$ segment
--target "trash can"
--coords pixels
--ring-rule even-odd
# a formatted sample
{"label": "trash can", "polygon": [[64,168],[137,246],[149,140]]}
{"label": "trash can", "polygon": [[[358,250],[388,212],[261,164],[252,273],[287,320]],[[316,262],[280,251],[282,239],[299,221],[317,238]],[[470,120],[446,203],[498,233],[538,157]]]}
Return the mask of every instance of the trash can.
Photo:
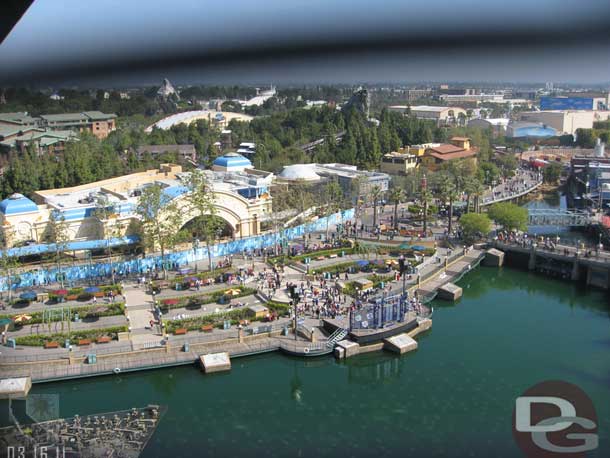
{"label": "trash can", "polygon": [[96,354],[88,354],[87,357],[87,364],[96,364],[97,362]]}
{"label": "trash can", "polygon": [[287,336],[288,334],[288,327],[284,327],[282,331],[282,335]]}
{"label": "trash can", "polygon": [[74,322],[79,322],[80,320],[79,314],[77,313],[75,313],[74,316]]}
{"label": "trash can", "polygon": [[223,323],[223,329],[226,330],[230,329],[231,327],[231,321],[229,320],[224,320]]}
{"label": "trash can", "polygon": [[64,344],[65,348],[69,348],[70,346],[70,339],[65,339],[65,343]]}
{"label": "trash can", "polygon": [[189,352],[189,343],[187,342],[185,342],[183,346],[183,352]]}
{"label": "trash can", "polygon": [[182,285],[180,283],[176,283],[175,286],[175,290],[178,291],[182,290]]}
{"label": "trash can", "polygon": [[16,342],[15,338],[8,338],[6,345],[8,347],[15,349],[16,347]]}
{"label": "trash can", "polygon": [[380,281],[380,287],[383,288],[384,288],[385,284],[386,283],[382,281],[381,283]]}
{"label": "trash can", "polygon": [[345,256],[345,252],[343,249],[340,254],[341,257],[344,257]]}

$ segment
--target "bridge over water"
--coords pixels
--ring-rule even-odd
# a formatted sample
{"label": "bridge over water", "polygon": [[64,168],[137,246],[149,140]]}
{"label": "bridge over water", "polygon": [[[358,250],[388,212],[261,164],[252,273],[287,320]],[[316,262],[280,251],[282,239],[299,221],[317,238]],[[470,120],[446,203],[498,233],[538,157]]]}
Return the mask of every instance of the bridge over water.
{"label": "bridge over water", "polygon": [[531,208],[528,211],[528,225],[533,226],[567,226],[574,227],[587,226],[597,221],[588,213],[579,211],[563,209],[553,209]]}

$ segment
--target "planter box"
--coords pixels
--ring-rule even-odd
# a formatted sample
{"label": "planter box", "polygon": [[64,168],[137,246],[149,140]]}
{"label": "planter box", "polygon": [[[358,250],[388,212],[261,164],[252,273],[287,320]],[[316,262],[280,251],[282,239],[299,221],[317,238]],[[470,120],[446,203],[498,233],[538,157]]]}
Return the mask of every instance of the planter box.
{"label": "planter box", "polygon": [[187,334],[187,329],[185,328],[179,328],[174,331],[174,335],[183,335]]}
{"label": "planter box", "polygon": [[109,343],[111,340],[111,338],[107,336],[103,336],[98,338],[97,341],[98,344]]}
{"label": "planter box", "polygon": [[59,348],[59,343],[54,341],[50,342],[46,342],[44,345],[45,350],[46,349]]}

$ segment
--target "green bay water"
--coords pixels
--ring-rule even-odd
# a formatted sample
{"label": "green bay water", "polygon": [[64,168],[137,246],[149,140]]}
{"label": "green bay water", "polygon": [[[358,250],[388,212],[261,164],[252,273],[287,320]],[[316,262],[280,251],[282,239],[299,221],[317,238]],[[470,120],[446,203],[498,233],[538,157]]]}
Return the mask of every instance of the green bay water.
{"label": "green bay water", "polygon": [[469,274],[459,283],[464,289],[463,299],[453,306],[436,300],[432,331],[418,337],[419,350],[401,357],[383,352],[370,353],[340,363],[329,357],[306,360],[271,354],[233,360],[232,372],[206,376],[195,366],[35,385],[30,394],[58,396],[61,417],[112,411],[154,404],[167,405],[167,410],[143,457],[268,456],[323,457],[327,456],[374,457],[469,457],[522,456],[512,439],[511,419],[515,398],[532,385],[545,380],[560,379],[579,385],[593,400],[599,420],[600,448],[590,456],[610,456],[610,309],[606,292],[588,291],[576,285],[517,270],[480,267]]}

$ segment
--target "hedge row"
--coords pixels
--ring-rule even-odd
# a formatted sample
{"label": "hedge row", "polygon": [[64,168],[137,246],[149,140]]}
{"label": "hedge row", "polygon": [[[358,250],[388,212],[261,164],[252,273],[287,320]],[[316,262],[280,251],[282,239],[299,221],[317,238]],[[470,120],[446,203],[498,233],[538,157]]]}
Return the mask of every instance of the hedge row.
{"label": "hedge row", "polygon": [[108,336],[115,340],[120,332],[127,332],[128,330],[127,326],[121,326],[119,327],[113,327],[90,330],[80,330],[69,333],[44,334],[23,336],[17,337],[16,340],[17,345],[30,346],[43,346],[45,343],[53,341],[63,344],[65,340],[69,338],[72,343],[79,341],[77,340],[87,339],[94,340],[100,337]]}
{"label": "hedge row", "polygon": [[[91,304],[87,306],[77,307],[71,307],[71,313],[78,313],[80,318],[85,318],[94,316],[97,317],[116,316],[124,314],[125,304],[121,302],[117,303],[103,304]],[[0,315],[0,319],[7,318],[12,318],[17,315],[26,314],[33,318],[23,324],[38,324],[43,323],[43,311],[39,312],[27,313],[27,312],[8,315]],[[93,310],[101,307],[107,307],[106,311],[99,313],[89,313]],[[61,317],[53,313],[51,322],[57,322],[61,321]]]}

